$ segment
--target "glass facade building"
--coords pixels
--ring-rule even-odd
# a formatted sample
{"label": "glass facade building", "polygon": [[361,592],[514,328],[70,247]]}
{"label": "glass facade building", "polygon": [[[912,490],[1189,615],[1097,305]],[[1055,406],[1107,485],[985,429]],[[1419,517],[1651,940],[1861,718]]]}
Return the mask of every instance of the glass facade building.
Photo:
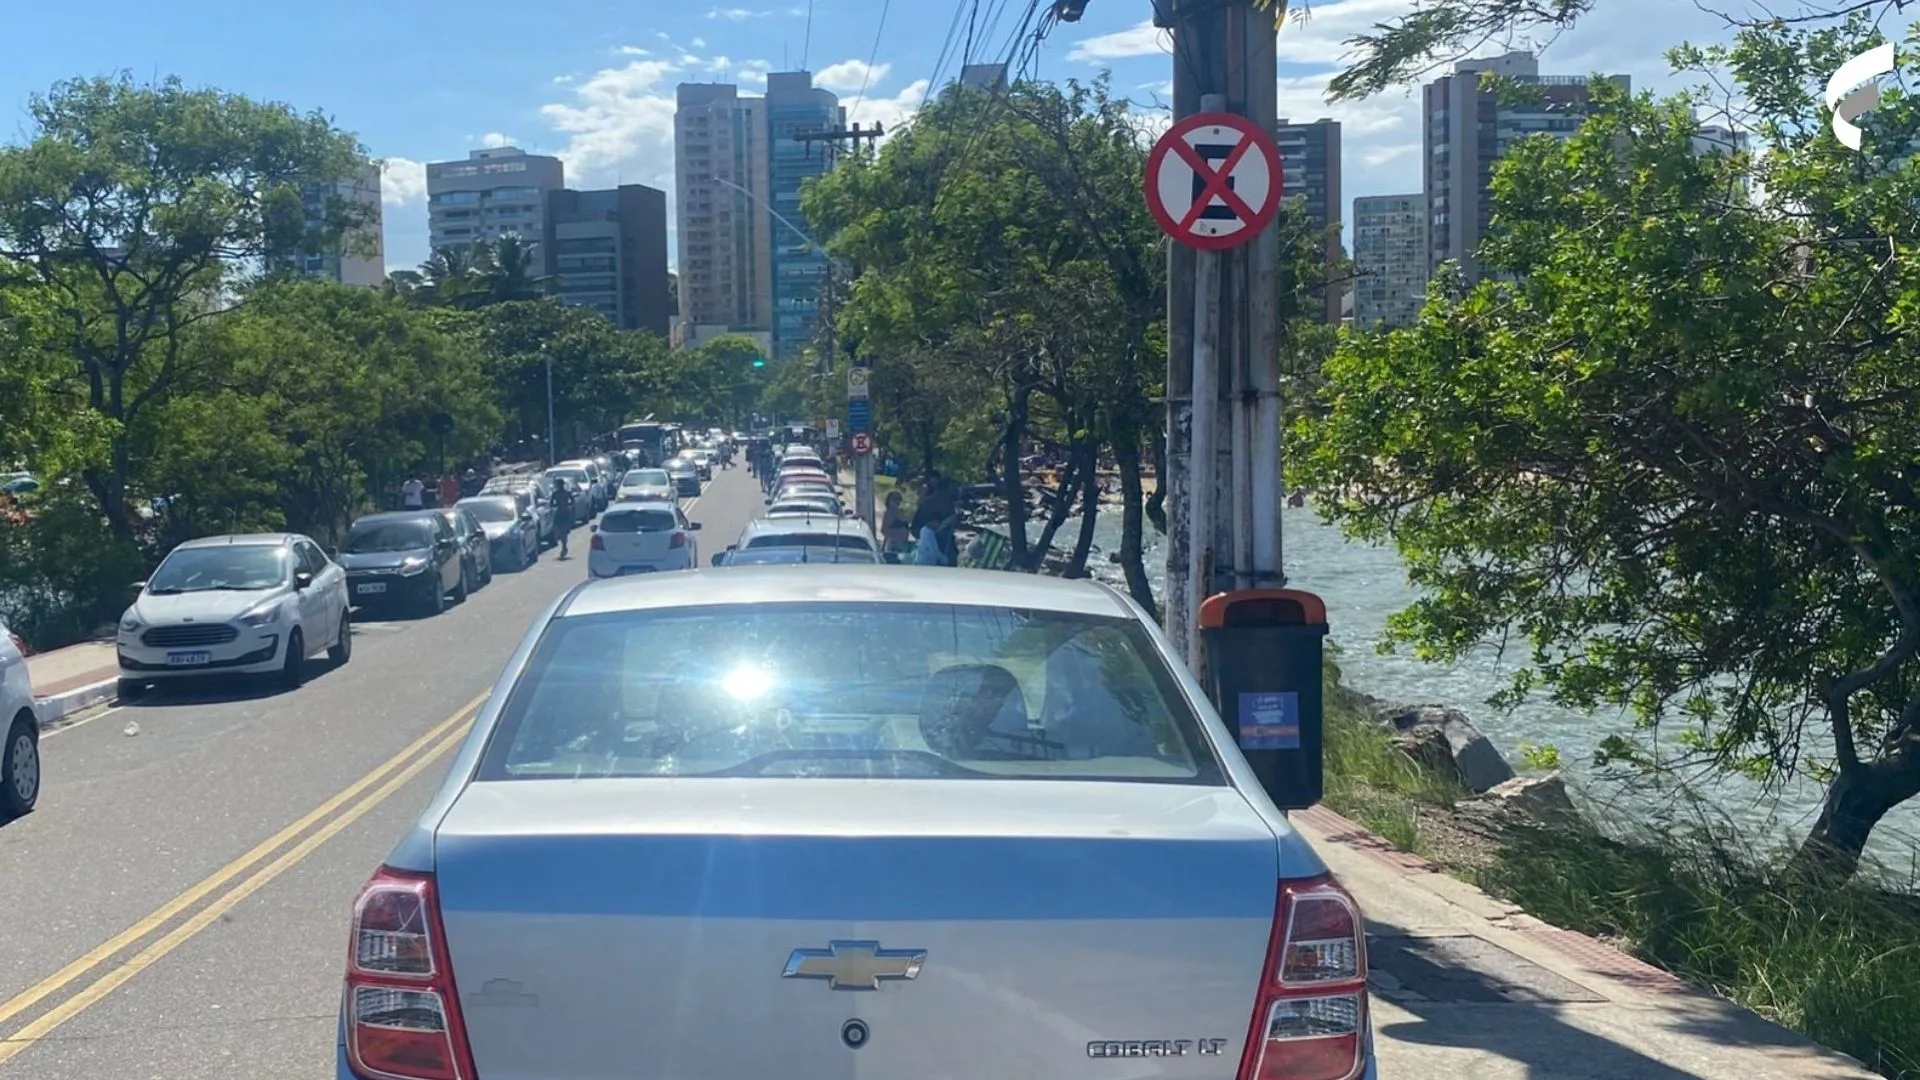
{"label": "glass facade building", "polygon": [[772,345],[776,359],[795,357],[811,338],[829,265],[826,255],[814,246],[801,206],[801,190],[806,181],[831,169],[837,145],[826,141],[802,142],[794,136],[844,127],[845,115],[834,93],[813,87],[809,72],[771,73],[764,100],[769,130],[768,197],[772,246]]}

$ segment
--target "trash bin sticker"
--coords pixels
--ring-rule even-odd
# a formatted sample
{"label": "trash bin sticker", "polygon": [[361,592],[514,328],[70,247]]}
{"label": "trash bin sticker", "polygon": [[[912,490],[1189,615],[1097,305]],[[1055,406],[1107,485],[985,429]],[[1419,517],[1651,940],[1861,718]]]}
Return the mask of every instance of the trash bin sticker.
{"label": "trash bin sticker", "polygon": [[1268,750],[1296,750],[1301,748],[1298,692],[1269,692],[1251,693],[1243,692],[1238,695],[1238,742],[1243,751]]}

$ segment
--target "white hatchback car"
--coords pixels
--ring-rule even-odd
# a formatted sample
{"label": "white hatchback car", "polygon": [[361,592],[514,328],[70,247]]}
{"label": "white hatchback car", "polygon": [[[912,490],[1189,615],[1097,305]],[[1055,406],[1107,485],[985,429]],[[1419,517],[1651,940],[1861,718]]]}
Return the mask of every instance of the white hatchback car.
{"label": "white hatchback car", "polygon": [[615,503],[593,527],[588,560],[589,577],[608,578],[630,574],[692,569],[697,566],[697,543],[693,534],[700,529],[699,523],[690,521],[676,502],[664,501]]}
{"label": "white hatchback car", "polygon": [[39,725],[25,657],[25,643],[0,622],[0,733],[4,733],[4,742],[0,742],[0,821],[31,812],[37,802],[41,781],[41,767],[38,752]]}
{"label": "white hatchback car", "polygon": [[120,622],[117,635],[120,698],[131,699],[153,681],[182,676],[276,674],[288,688],[302,683],[307,658],[323,648],[337,665],[350,659],[351,641],[346,573],[309,538],[295,534],[209,536],[177,546],[158,566]]}

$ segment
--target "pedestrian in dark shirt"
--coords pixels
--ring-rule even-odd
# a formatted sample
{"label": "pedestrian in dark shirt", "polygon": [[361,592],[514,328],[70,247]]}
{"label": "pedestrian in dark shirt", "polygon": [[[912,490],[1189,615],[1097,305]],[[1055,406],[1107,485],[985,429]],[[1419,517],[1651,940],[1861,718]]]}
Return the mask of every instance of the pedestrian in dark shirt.
{"label": "pedestrian in dark shirt", "polygon": [[564,479],[556,479],[554,495],[555,528],[560,550],[560,559],[564,560],[569,558],[569,544],[570,534],[575,524],[574,517],[575,496],[568,481]]}

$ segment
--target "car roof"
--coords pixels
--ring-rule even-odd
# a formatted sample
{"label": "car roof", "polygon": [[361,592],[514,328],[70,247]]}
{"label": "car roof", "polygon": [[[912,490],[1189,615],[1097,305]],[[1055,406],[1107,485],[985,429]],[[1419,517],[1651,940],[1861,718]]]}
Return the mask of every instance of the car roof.
{"label": "car roof", "polygon": [[728,553],[723,565],[730,566],[764,565],[871,564],[883,561],[879,554],[869,549],[838,546],[812,545],[791,546],[745,549]]}
{"label": "car roof", "polygon": [[559,606],[556,619],[633,611],[740,604],[846,602],[1033,609],[1071,614],[1127,617],[1133,614],[1114,591],[1092,579],[1067,579],[987,570],[865,564],[819,564],[801,572],[788,565],[725,567],[594,580],[581,586]]}
{"label": "car roof", "polygon": [[225,534],[191,539],[176,545],[176,549],[203,548],[225,546],[283,546],[305,538],[299,534],[276,532],[252,534]]}
{"label": "car roof", "polygon": [[[742,538],[756,535],[798,533],[815,533],[824,532],[821,528],[807,524],[800,518],[771,519],[764,517],[757,517],[748,522],[742,533]],[[820,515],[834,526],[833,531],[864,535],[865,531],[863,524],[836,516]]]}
{"label": "car roof", "polygon": [[422,520],[438,512],[438,508],[424,508],[417,510],[410,510],[379,512],[368,514],[354,520],[351,524],[356,525],[366,522],[378,522],[412,520]]}
{"label": "car roof", "polygon": [[603,512],[607,514],[634,510],[656,510],[672,513],[679,509],[678,504],[672,501],[657,499],[647,499],[643,500],[624,500],[615,503]]}

